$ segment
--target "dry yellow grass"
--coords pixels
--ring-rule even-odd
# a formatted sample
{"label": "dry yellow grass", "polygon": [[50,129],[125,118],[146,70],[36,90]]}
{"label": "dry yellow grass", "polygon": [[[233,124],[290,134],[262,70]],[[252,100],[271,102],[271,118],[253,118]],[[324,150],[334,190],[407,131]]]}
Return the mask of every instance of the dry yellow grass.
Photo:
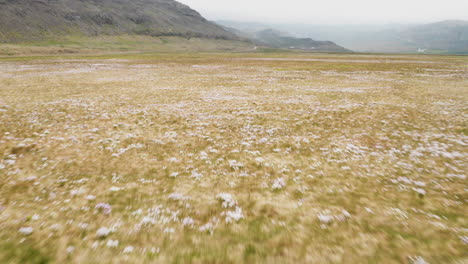
{"label": "dry yellow grass", "polygon": [[466,179],[468,132],[467,128],[468,72],[467,57],[299,54],[161,54],[29,59],[0,59],[0,259],[2,263],[373,263],[462,263],[467,261],[468,228]]}

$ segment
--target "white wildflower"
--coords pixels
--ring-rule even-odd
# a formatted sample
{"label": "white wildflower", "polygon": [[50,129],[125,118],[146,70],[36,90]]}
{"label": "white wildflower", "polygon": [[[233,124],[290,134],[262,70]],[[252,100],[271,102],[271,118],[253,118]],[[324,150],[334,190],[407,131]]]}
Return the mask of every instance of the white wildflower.
{"label": "white wildflower", "polygon": [[176,163],[180,162],[176,157],[172,157],[168,159],[169,162]]}
{"label": "white wildflower", "polygon": [[146,216],[140,221],[140,225],[144,225],[155,224],[156,222],[154,218],[147,216]]}
{"label": "white wildflower", "polygon": [[199,231],[204,232],[209,231],[207,232],[212,233],[214,228],[214,225],[211,223],[206,223],[206,224],[200,227],[199,230]]}
{"label": "white wildflower", "polygon": [[165,228],[163,232],[166,233],[175,233],[175,229],[173,228]]}
{"label": "white wildflower", "polygon": [[229,164],[231,168],[236,169],[244,167],[244,164],[241,163],[235,160],[229,160]]}
{"label": "white wildflower", "polygon": [[61,225],[57,223],[58,224],[54,224],[50,226],[50,229],[56,231],[60,229]]}
{"label": "white wildflower", "polygon": [[264,162],[264,158],[260,157],[256,157],[258,158],[255,158],[255,161],[260,164],[262,164]]}
{"label": "white wildflower", "polygon": [[19,229],[19,233],[23,234],[24,235],[28,235],[32,234],[33,230],[33,228],[31,227],[22,227]]}
{"label": "white wildflower", "polygon": [[8,165],[14,165],[16,162],[16,160],[10,159],[6,159],[4,162]]}
{"label": "white wildflower", "polygon": [[137,210],[133,212],[132,211],[132,215],[140,215],[144,212],[143,211],[142,209],[139,209]]}
{"label": "white wildflower", "polygon": [[427,264],[429,263],[425,261],[424,258],[421,257],[421,256],[418,256],[410,258],[412,262],[410,263],[415,264]]}
{"label": "white wildflower", "polygon": [[351,215],[348,211],[344,210],[342,210],[342,213],[345,217],[350,218],[351,216]]}
{"label": "white wildflower", "polygon": [[96,235],[101,238],[108,236],[111,232],[110,228],[102,227],[97,230]]}
{"label": "white wildflower", "polygon": [[89,224],[85,223],[79,223],[78,226],[80,229],[86,230],[88,228]]}
{"label": "white wildflower", "polygon": [[112,186],[109,190],[112,192],[116,192],[121,190],[121,188],[114,186]]}
{"label": "white wildflower", "polygon": [[71,254],[75,249],[75,247],[71,246],[69,246],[69,248],[68,246],[66,250],[68,254]]}
{"label": "white wildflower", "polygon": [[317,215],[317,216],[320,222],[322,222],[324,224],[328,224],[332,222],[333,220],[333,216],[330,215],[321,214]]}
{"label": "white wildflower", "polygon": [[75,189],[70,191],[70,195],[72,196],[76,196],[80,195],[84,193],[84,190],[80,188],[81,189]]}
{"label": "white wildflower", "polygon": [[426,191],[424,189],[420,188],[412,188],[413,190],[414,191],[421,195],[425,195],[426,193]]}
{"label": "white wildflower", "polygon": [[160,252],[160,248],[156,248],[152,247],[150,250],[151,253],[154,254],[158,254]]}
{"label": "white wildflower", "polygon": [[37,176],[33,175],[34,176],[30,176],[22,179],[22,181],[33,181],[37,180]]}
{"label": "white wildflower", "polygon": [[111,205],[110,205],[106,203],[100,203],[96,205],[95,208],[96,209],[101,212],[107,215],[111,213],[112,212],[112,208]]}
{"label": "white wildflower", "polygon": [[[449,178],[455,178],[463,180],[466,179],[466,175],[462,174],[447,174],[446,176]],[[1,166],[1,163],[0,165]],[[0,168],[1,170],[1,167]]]}
{"label": "white wildflower", "polygon": [[176,193],[171,193],[168,197],[169,199],[177,201],[182,201],[190,199],[190,197],[186,196],[182,195],[184,194]]}
{"label": "white wildflower", "polygon": [[403,182],[407,184],[411,184],[412,182],[409,178],[405,177],[398,177],[398,178],[397,180],[401,182]]}
{"label": "white wildflower", "polygon": [[468,236],[460,236],[460,238],[464,244],[468,244]]}
{"label": "white wildflower", "polygon": [[124,248],[123,253],[132,253],[134,251],[134,247],[132,246],[128,246]]}
{"label": "white wildflower", "polygon": [[208,158],[208,154],[204,151],[201,151],[200,154],[201,159],[206,160]]}
{"label": "white wildflower", "polygon": [[109,240],[106,245],[106,246],[110,248],[114,248],[118,247],[119,243],[119,241],[117,240]]}
{"label": "white wildflower", "polygon": [[413,181],[414,184],[418,186],[423,187],[426,185],[424,182],[420,181]]}
{"label": "white wildflower", "polygon": [[208,148],[210,149],[208,149],[210,153],[218,153],[218,150],[211,147]]}

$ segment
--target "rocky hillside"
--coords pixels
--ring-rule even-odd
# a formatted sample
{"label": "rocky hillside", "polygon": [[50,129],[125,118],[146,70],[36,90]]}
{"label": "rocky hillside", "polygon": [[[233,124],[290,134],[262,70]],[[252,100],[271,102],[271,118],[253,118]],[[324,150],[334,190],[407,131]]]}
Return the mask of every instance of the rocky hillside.
{"label": "rocky hillside", "polygon": [[8,43],[43,40],[68,35],[82,35],[87,36],[133,34],[155,36],[170,36],[197,37],[219,39],[237,39],[236,35],[225,30],[221,27],[204,19],[199,13],[185,5],[173,0],[0,0],[0,42]]}

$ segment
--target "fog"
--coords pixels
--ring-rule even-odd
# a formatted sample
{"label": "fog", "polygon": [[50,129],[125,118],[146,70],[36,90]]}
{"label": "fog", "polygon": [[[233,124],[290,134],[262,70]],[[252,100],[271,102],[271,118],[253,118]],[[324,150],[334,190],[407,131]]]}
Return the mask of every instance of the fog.
{"label": "fog", "polygon": [[269,0],[180,0],[178,1],[188,5],[199,12],[209,20],[232,20],[257,21],[279,23],[304,23],[327,24],[340,24],[344,23],[361,24],[390,23],[423,23],[451,19],[457,19],[468,20],[468,0],[446,0],[442,1],[430,0],[396,0],[390,1],[368,0],[327,0],[323,1],[303,0],[274,1]]}

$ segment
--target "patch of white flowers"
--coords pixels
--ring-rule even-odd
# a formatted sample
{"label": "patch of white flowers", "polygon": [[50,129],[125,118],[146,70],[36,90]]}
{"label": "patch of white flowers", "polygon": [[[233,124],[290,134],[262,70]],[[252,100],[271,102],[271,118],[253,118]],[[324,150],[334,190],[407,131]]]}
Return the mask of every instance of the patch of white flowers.
{"label": "patch of white flowers", "polygon": [[237,204],[236,200],[235,200],[231,194],[227,193],[219,193],[216,197],[217,199],[222,201],[222,207],[225,208],[230,208],[236,206]]}
{"label": "patch of white flowers", "polygon": [[191,217],[186,217],[182,220],[182,224],[185,226],[193,227],[195,222]]}
{"label": "patch of white flowers", "polygon": [[286,185],[285,181],[283,177],[282,177],[275,179],[272,185],[272,189],[274,190],[278,190],[283,189]]}
{"label": "patch of white flowers", "polygon": [[342,210],[340,214],[331,215],[329,210],[325,210],[324,212],[318,214],[317,217],[319,221],[323,224],[329,224],[331,223],[335,220],[342,222],[346,221],[349,218],[351,218],[351,214],[346,210]]}
{"label": "patch of white flowers", "polygon": [[201,180],[201,179],[203,176],[203,174],[202,174],[197,171],[192,171],[191,175],[190,177],[195,179],[196,180]]}
{"label": "patch of white flowers", "polygon": [[239,207],[235,207],[237,208],[233,211],[227,211],[226,214],[226,219],[225,217],[226,223],[230,223],[239,221],[240,219],[244,218],[244,216],[241,208]]}
{"label": "patch of white flowers", "polygon": [[209,222],[210,223],[207,223],[199,228],[199,231],[204,232],[206,232],[213,233],[214,227],[215,227],[213,223]]}

